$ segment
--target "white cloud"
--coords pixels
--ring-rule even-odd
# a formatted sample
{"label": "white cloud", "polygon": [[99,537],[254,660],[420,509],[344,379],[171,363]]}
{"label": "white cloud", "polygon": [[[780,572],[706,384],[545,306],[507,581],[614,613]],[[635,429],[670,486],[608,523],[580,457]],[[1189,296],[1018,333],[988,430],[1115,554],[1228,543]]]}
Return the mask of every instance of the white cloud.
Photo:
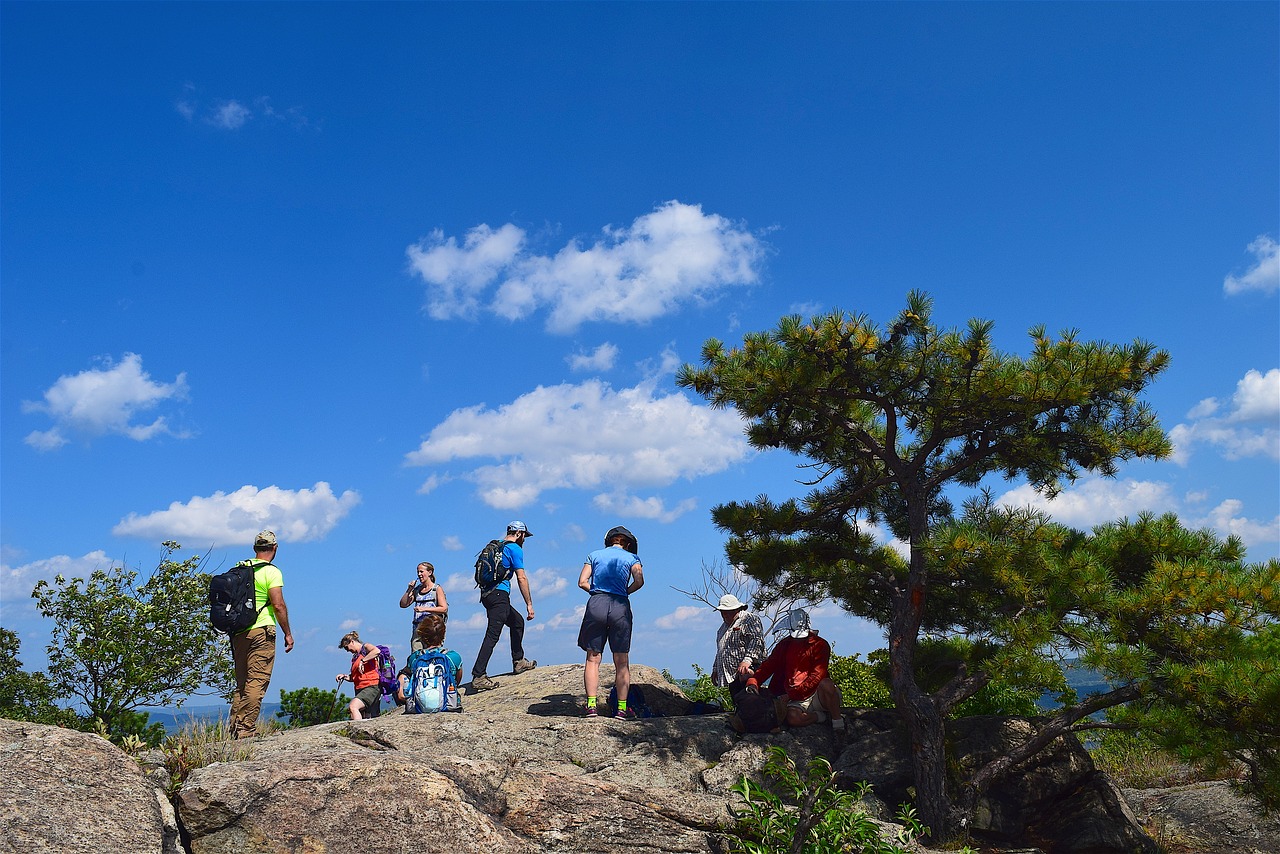
{"label": "white cloud", "polygon": [[665,630],[687,630],[706,627],[712,624],[713,619],[720,620],[715,610],[704,605],[683,605],[677,607],[675,611],[662,615],[654,620],[655,627]]}
{"label": "white cloud", "polygon": [[602,513],[632,518],[651,519],[666,523],[671,522],[695,508],[697,504],[696,499],[684,499],[669,511],[660,497],[652,496],[644,499],[623,493],[605,493],[594,496],[592,504]]}
{"label": "white cloud", "polygon": [[589,354],[578,353],[566,358],[571,369],[575,371],[587,371],[602,372],[612,369],[620,350],[613,344],[606,342],[598,347]]}
{"label": "white cloud", "polygon": [[996,499],[997,504],[1012,507],[1034,507],[1044,511],[1059,523],[1083,530],[1124,517],[1135,518],[1144,511],[1159,514],[1176,510],[1177,502],[1168,484],[1160,482],[1130,480],[1114,480],[1086,476],[1071,487],[1064,489],[1054,500],[1049,500],[1028,485],[1019,486]]}
{"label": "white cloud", "polygon": [[426,495],[433,491],[444,482],[447,478],[442,479],[438,475],[433,474],[424,481],[417,491],[418,495]]}
{"label": "white cloud", "polygon": [[1246,247],[1255,257],[1254,263],[1242,276],[1228,275],[1224,278],[1223,288],[1226,294],[1234,295],[1249,291],[1259,291],[1263,293],[1272,293],[1280,289],[1280,247],[1274,239],[1265,234],[1258,237]]}
{"label": "white cloud", "polygon": [[685,303],[713,300],[723,289],[757,283],[765,253],[764,244],[754,235],[722,216],[703,213],[701,206],[670,201],[621,228],[606,226],[589,247],[572,240],[553,255],[539,255],[527,250],[525,230],[509,223],[495,230],[484,224],[469,230],[462,243],[438,230],[406,250],[411,268],[427,283],[427,310],[433,318],[475,317],[483,310],[517,321],[546,306],[550,311],[546,325],[553,332],[568,332],[589,321],[644,323],[670,313]]}
{"label": "white cloud", "polygon": [[254,535],[260,530],[271,529],[283,542],[303,542],[323,539],[360,501],[359,493],[349,490],[336,497],[328,483],[318,482],[310,489],[288,490],[273,486],[261,488],[247,485],[231,493],[217,492],[208,497],[195,496],[186,503],[174,502],[168,508],[141,516],[133,512],[114,527],[113,533],[119,536],[135,536],[159,540],[194,540],[224,547],[251,546]]}
{"label": "white cloud", "polygon": [[69,578],[77,577],[86,578],[95,570],[122,565],[121,561],[111,560],[103,550],[96,550],[77,558],[61,555],[38,560],[13,567],[6,562],[0,565],[0,602],[4,603],[6,619],[13,618],[17,603],[25,600],[34,610],[34,603],[30,596],[35,584],[41,580],[50,580],[59,574]]}
{"label": "white cloud", "polygon": [[1236,499],[1228,499],[1213,508],[1205,518],[1195,524],[1205,525],[1223,534],[1232,534],[1237,536],[1249,547],[1265,544],[1280,542],[1280,515],[1269,522],[1256,522],[1240,515],[1244,503]]}
{"label": "white cloud", "polygon": [[1217,398],[1208,398],[1200,402],[1188,413],[1189,423],[1175,425],[1168,433],[1174,446],[1172,460],[1182,466],[1188,462],[1193,449],[1198,444],[1216,447],[1225,458],[1232,460],[1255,456],[1265,456],[1280,461],[1280,369],[1273,368],[1264,374],[1252,369],[1238,382],[1228,411],[1220,414],[1222,408]]}
{"label": "white cloud", "polygon": [[342,621],[339,626],[339,631],[344,634],[351,631],[355,631],[359,629],[363,622],[361,618],[350,618]]}
{"label": "white cloud", "polygon": [[218,105],[207,119],[208,122],[216,127],[229,130],[236,130],[242,127],[253,115],[250,109],[234,100],[229,100]]}
{"label": "white cloud", "polygon": [[210,104],[202,102],[200,93],[195,85],[188,83],[183,88],[183,93],[174,104],[176,112],[189,123],[199,122],[222,130],[237,131],[253,120],[287,123],[298,129],[308,127],[312,124],[301,108],[296,106],[283,109],[276,108],[268,96],[257,96],[249,102],[234,98],[220,99]]}
{"label": "white cloud", "polygon": [[540,568],[527,574],[530,585],[531,593],[535,598],[535,602],[545,598],[563,593],[568,588],[569,582],[563,573],[551,568]]}
{"label": "white cloud", "polygon": [[536,622],[527,626],[527,631],[553,631],[567,628],[578,629],[585,613],[585,604],[577,606],[571,610],[558,612],[549,619]]}
{"label": "white cloud", "polygon": [[474,580],[474,571],[452,573],[441,582],[446,592],[453,590],[459,590],[464,591],[469,590],[478,592]]}
{"label": "white cloud", "polygon": [[1202,492],[1189,492],[1179,502],[1168,483],[1132,480],[1116,481],[1087,476],[1065,490],[1053,501],[1046,500],[1028,486],[1020,486],[998,497],[997,504],[1014,507],[1031,506],[1047,512],[1056,522],[1082,530],[1089,530],[1098,525],[1123,518],[1136,519],[1143,511],[1155,514],[1175,513],[1185,526],[1194,529],[1209,527],[1222,536],[1233,534],[1239,536],[1248,548],[1280,541],[1280,516],[1269,522],[1259,522],[1242,516],[1243,502],[1237,499],[1226,499],[1207,513],[1197,507],[1203,504],[1207,496]]}
{"label": "white cloud", "polygon": [[26,437],[26,443],[42,451],[55,449],[67,443],[71,436],[93,437],[105,435],[121,435],[141,442],[163,434],[185,439],[190,434],[172,430],[163,416],[145,424],[133,423],[138,414],[154,408],[166,401],[186,399],[188,390],[184,372],[169,384],[154,382],[142,368],[141,356],[127,352],[118,364],[107,357],[102,360],[102,367],[60,377],[43,395],[43,401],[23,401],[23,413],[44,413],[54,421],[54,426],[46,431],[36,431]]}
{"label": "white cloud", "polygon": [[442,547],[448,551],[460,551],[464,548],[461,539],[455,535],[451,535],[443,538],[441,542]]}
{"label": "white cloud", "polygon": [[466,620],[462,621],[451,620],[448,627],[450,631],[457,630],[482,630],[488,628],[487,611],[481,610],[471,614]]}
{"label": "white cloud", "polygon": [[654,378],[617,391],[605,382],[592,379],[576,385],[541,386],[494,410],[482,405],[456,410],[435,427],[418,449],[405,455],[408,466],[438,466],[465,459],[498,458],[501,463],[477,467],[463,476],[476,483],[479,496],[489,506],[500,509],[521,508],[536,500],[543,491],[554,489],[604,490],[609,495],[620,489],[660,486],[717,472],[745,459],[749,453],[740,418],[733,410],[717,410],[691,402],[682,394],[658,394]]}

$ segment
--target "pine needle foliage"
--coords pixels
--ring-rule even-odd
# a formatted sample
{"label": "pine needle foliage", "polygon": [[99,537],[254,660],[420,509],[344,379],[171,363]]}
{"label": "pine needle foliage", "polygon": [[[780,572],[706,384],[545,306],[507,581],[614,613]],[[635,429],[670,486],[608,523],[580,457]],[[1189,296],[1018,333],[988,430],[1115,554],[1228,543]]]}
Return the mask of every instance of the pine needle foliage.
{"label": "pine needle foliage", "polygon": [[[811,489],[803,499],[774,502],[766,495],[714,507],[711,519],[728,534],[727,559],[782,595],[814,601],[832,598],[850,612],[887,627],[893,700],[910,733],[918,807],[940,840],[957,839],[966,817],[948,790],[943,723],[950,709],[980,690],[991,676],[964,667],[934,692],[917,683],[916,652],[922,633],[947,633],[974,621],[1028,635],[1038,630],[1031,616],[983,612],[980,606],[1006,606],[1006,589],[1032,591],[1034,582],[1011,570],[1005,577],[974,579],[966,572],[939,572],[929,544],[932,531],[955,516],[945,490],[954,485],[975,486],[991,475],[1021,478],[1050,496],[1084,472],[1113,476],[1121,460],[1168,455],[1171,446],[1141,393],[1168,366],[1168,355],[1142,340],[1125,345],[1085,341],[1072,329],[1052,338],[1042,326],[1030,330],[1031,353],[1025,357],[996,350],[990,321],[972,319],[964,329],[943,329],[931,322],[932,300],[914,291],[895,320],[883,329],[865,316],[836,311],[809,319],[784,316],[773,331],[747,334],[738,348],[712,338],[702,348],[702,366],[683,365],[676,380],[718,407],[733,407],[745,418],[748,441],[758,449],[786,448],[803,459]],[[1022,652],[1008,657],[995,653],[988,659],[1017,665],[1031,682],[1051,682],[1053,671]],[[911,546],[908,561],[876,543],[866,528],[880,523]],[[1025,547],[1041,563],[1040,544]],[[955,581],[955,592],[938,591]]]}

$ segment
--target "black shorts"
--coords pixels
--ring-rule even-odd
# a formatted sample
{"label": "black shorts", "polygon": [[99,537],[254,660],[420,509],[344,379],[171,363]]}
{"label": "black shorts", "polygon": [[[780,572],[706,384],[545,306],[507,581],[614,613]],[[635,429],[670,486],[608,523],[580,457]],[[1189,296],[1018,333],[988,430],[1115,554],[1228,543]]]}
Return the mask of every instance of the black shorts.
{"label": "black shorts", "polygon": [[578,646],[585,651],[602,653],[606,642],[613,653],[629,653],[632,633],[632,613],[628,597],[607,593],[593,593],[589,598],[578,639]]}

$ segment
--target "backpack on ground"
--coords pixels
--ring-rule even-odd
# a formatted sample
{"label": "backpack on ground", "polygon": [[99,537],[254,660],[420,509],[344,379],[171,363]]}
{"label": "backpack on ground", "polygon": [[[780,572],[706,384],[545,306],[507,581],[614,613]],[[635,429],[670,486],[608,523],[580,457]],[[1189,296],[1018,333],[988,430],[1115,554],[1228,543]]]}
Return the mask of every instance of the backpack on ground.
{"label": "backpack on ground", "polygon": [[[648,718],[657,716],[646,702],[643,691],[639,685],[632,684],[629,688],[627,697],[628,709],[632,711],[637,718]],[[606,702],[611,712],[617,714],[617,689],[615,687],[610,689]]]}
{"label": "backpack on ground", "polygon": [[731,726],[740,733],[767,733],[777,731],[785,719],[787,706],[785,699],[774,696],[766,691],[761,691],[754,693],[743,690],[733,696],[735,710],[729,720]]}
{"label": "backpack on ground", "polygon": [[475,561],[475,584],[483,592],[487,592],[510,577],[510,568],[503,565],[503,542],[495,539],[490,541],[478,554]]}
{"label": "backpack on ground", "polygon": [[441,648],[420,651],[415,659],[411,676],[409,693],[406,699],[406,714],[431,713],[446,711],[461,711],[461,703],[455,680],[455,666]]}
{"label": "backpack on ground", "polygon": [[238,634],[251,628],[258,618],[262,609],[256,607],[256,595],[254,576],[256,570],[272,564],[268,562],[256,563],[251,560],[240,562],[225,572],[211,577],[209,585],[210,620],[215,630],[231,635]]}
{"label": "backpack on ground", "polygon": [[378,665],[379,671],[379,683],[382,694],[394,697],[398,684],[398,678],[393,655],[386,645],[377,645],[379,652]]}

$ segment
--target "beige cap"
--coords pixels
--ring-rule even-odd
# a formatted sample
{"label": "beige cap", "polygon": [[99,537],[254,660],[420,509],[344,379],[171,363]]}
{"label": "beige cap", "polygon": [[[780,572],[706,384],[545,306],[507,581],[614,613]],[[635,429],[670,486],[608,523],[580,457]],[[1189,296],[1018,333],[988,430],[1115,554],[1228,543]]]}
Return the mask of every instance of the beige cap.
{"label": "beige cap", "polygon": [[276,536],[272,530],[264,530],[257,535],[254,544],[255,548],[266,548],[275,547],[278,545]]}

